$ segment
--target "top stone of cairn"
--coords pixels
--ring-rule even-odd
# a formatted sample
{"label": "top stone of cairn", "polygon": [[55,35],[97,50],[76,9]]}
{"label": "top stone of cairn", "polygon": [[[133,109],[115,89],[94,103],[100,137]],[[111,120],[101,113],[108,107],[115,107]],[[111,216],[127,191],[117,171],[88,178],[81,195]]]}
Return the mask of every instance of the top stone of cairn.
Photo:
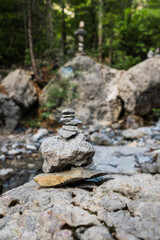
{"label": "top stone of cairn", "polygon": [[76,135],[77,135],[78,131],[78,129],[77,125],[83,123],[76,118],[75,117],[75,111],[72,109],[66,109],[62,111],[62,118],[60,120],[61,124],[62,122],[63,124],[62,128],[58,132],[60,136],[66,139],[68,139]]}
{"label": "top stone of cairn", "polygon": [[62,111],[62,115],[67,115],[71,114],[75,115],[75,111],[72,109],[65,109]]}

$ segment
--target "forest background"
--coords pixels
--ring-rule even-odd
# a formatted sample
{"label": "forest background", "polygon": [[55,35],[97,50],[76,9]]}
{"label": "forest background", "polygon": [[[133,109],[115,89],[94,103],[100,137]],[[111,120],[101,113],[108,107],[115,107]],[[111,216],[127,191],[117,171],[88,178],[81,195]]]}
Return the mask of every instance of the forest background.
{"label": "forest background", "polygon": [[26,68],[30,66],[41,68],[48,63],[52,63],[53,69],[67,61],[70,58],[74,56],[76,48],[76,40],[73,32],[78,28],[80,21],[84,21],[87,34],[85,37],[85,48],[86,54],[112,67],[119,69],[127,69],[146,58],[149,50],[155,51],[156,48],[160,48],[160,0],[69,0],[0,0],[0,63],[3,68],[12,66],[13,64],[20,65]]}

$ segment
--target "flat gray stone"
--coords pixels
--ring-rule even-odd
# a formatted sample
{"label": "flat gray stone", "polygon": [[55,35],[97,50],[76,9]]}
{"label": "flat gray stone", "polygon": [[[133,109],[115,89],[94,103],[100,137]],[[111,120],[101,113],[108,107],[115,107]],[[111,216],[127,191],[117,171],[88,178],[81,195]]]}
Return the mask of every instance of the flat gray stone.
{"label": "flat gray stone", "polygon": [[74,119],[75,118],[71,118],[67,117],[69,118],[62,118],[64,117],[60,118],[60,121],[58,122],[67,123]]}
{"label": "flat gray stone", "polygon": [[69,114],[75,114],[75,110],[71,109],[64,109],[63,111],[62,109],[62,114],[66,115]]}
{"label": "flat gray stone", "polygon": [[67,122],[67,121],[63,124],[67,125],[71,125],[76,126],[74,125],[82,124],[82,122],[76,118],[75,118],[71,120]]}
{"label": "flat gray stone", "polygon": [[76,131],[77,132],[78,131],[78,127],[77,126],[67,125],[68,126],[64,125],[63,124],[62,129],[63,129],[67,131]]}
{"label": "flat gray stone", "polygon": [[75,118],[75,115],[73,114],[69,114],[67,115],[63,114],[62,117],[65,118]]}
{"label": "flat gray stone", "polygon": [[75,131],[71,131],[65,130],[61,128],[58,132],[60,136],[66,139],[68,139],[76,135],[78,133]]}

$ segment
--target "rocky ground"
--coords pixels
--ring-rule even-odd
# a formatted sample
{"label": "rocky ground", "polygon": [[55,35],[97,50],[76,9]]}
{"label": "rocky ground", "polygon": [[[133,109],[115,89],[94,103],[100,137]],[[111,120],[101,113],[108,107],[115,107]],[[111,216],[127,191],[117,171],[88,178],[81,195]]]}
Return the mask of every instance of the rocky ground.
{"label": "rocky ground", "polygon": [[51,136],[55,134],[52,130],[40,129],[36,132],[31,129],[21,133],[13,135],[4,135],[0,137],[0,166],[1,192],[3,192],[0,199],[0,239],[5,240],[29,239],[32,240],[44,239],[67,240],[71,239],[94,240],[118,239],[119,240],[160,240],[160,202],[160,189],[159,185],[160,177],[160,121],[156,125],[142,128],[122,130],[100,125],[84,126],[80,131],[88,132],[93,142],[96,152],[94,159],[94,163],[89,168],[107,172],[105,176],[90,180],[83,181],[78,184],[59,188],[40,188],[39,185],[32,180],[35,175],[41,172],[42,160],[38,152],[39,147],[46,137]]}
{"label": "rocky ground", "polygon": [[59,240],[70,240],[74,239],[91,240],[109,240],[113,239],[124,240],[134,240],[138,239],[151,240],[158,240],[160,235],[160,202],[160,188],[159,184],[160,178],[159,174],[153,176],[150,174],[136,174],[133,176],[116,176],[113,180],[110,176],[102,185],[98,186],[90,184],[82,184],[78,186],[66,187],[54,189],[55,188],[40,188],[33,180],[25,184],[2,195],[0,202],[0,215],[1,219],[0,236],[0,240],[9,240],[26,239],[34,240],[43,239],[48,240],[52,239]]}

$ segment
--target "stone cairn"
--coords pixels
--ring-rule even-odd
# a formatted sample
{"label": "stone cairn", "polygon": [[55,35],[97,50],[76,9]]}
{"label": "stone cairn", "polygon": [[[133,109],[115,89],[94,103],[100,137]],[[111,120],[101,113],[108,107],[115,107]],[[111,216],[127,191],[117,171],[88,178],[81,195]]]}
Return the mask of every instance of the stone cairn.
{"label": "stone cairn", "polygon": [[62,128],[58,132],[60,136],[66,139],[68,139],[76,135],[77,135],[78,131],[78,129],[77,125],[82,123],[81,121],[76,118],[75,117],[75,111],[71,109],[66,109],[62,111],[62,118],[60,120],[61,124],[62,122],[63,124]]}
{"label": "stone cairn", "polygon": [[78,43],[78,47],[77,51],[78,50],[77,54],[84,54],[84,37],[87,33],[85,29],[84,30],[84,25],[85,25],[84,21],[80,21],[79,25],[79,29],[77,29],[74,33],[75,36],[77,36]]}
{"label": "stone cairn", "polygon": [[73,182],[82,181],[82,180],[104,175],[104,173],[99,172],[91,170],[84,168],[92,163],[95,151],[90,141],[89,136],[85,134],[79,133],[78,128],[78,124],[82,123],[75,116],[75,111],[71,109],[66,109],[62,111],[62,117],[59,121],[63,124],[61,129],[58,131],[58,135],[51,137],[47,138],[41,145],[40,150],[44,159],[43,168],[44,174],[37,175],[34,179],[40,186],[44,187],[59,186],[67,184]]}

